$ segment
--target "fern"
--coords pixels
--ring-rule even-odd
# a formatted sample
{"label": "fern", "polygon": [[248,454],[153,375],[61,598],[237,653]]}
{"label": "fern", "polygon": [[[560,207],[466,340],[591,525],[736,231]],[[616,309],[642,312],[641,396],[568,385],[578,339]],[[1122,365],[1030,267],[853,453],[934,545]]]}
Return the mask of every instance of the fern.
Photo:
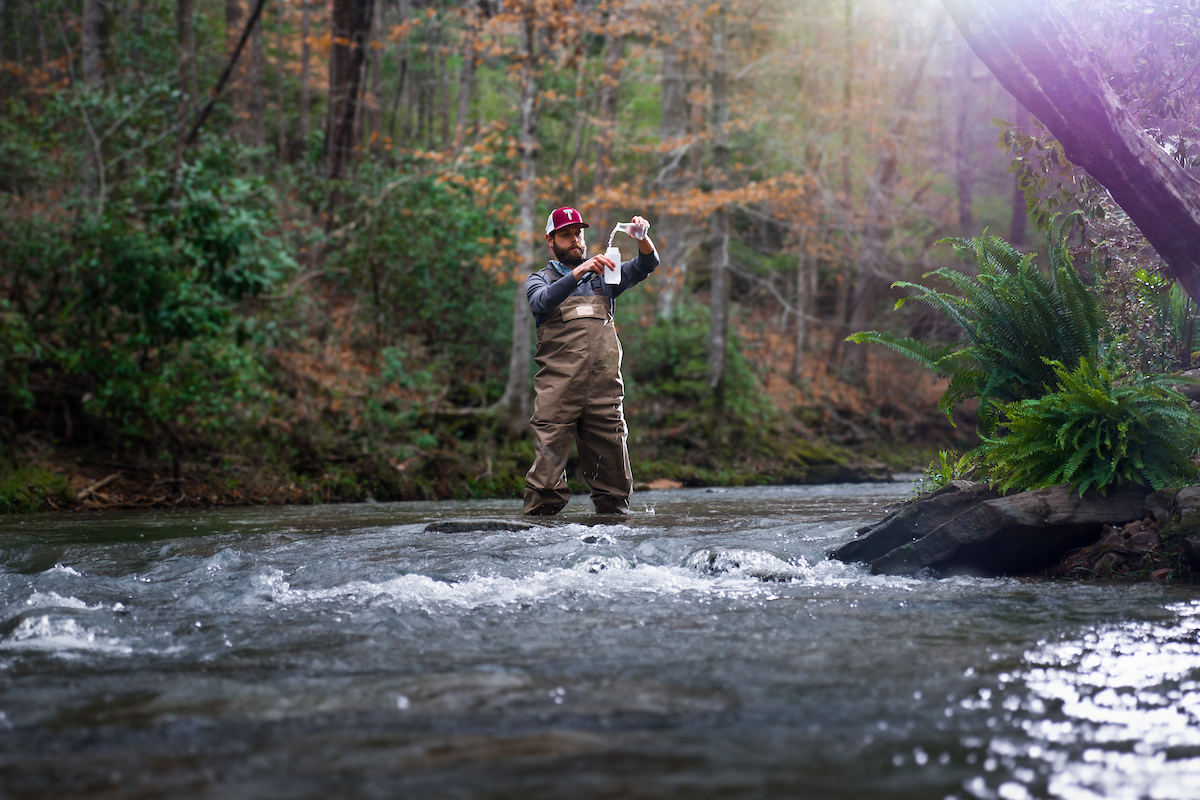
{"label": "fern", "polygon": [[1085,359],[1094,363],[1103,319],[1099,305],[1075,271],[1065,242],[1067,226],[1074,218],[1068,216],[1051,227],[1048,278],[1033,263],[1033,255],[1023,255],[1000,238],[947,239],[961,259],[975,267],[976,277],[943,267],[924,276],[939,278],[959,293],[952,294],[911,282],[897,282],[894,286],[912,290],[913,295],[896,303],[898,308],[910,299],[928,304],[964,330],[965,342],[939,347],[884,332],[869,331],[852,334],[848,341],[885,345],[951,381],[938,407],[949,416],[956,405],[975,396],[980,400],[979,425],[981,433],[990,433],[998,422],[997,410],[1001,405],[1037,397],[1058,387],[1059,377],[1044,359],[1074,365]]}
{"label": "fern", "polygon": [[1042,397],[1017,401],[1003,406],[1005,435],[985,439],[979,453],[1002,490],[1036,488],[1069,482],[1082,493],[1093,487],[1104,493],[1110,488],[1130,481],[1157,489],[1183,485],[1197,477],[1197,468],[1191,459],[1200,449],[1200,418],[1191,412],[1184,397],[1161,377],[1141,378],[1121,383],[1122,377],[1083,358],[1076,369],[1068,370],[1060,361],[1045,360],[1055,374],[1058,388]]}

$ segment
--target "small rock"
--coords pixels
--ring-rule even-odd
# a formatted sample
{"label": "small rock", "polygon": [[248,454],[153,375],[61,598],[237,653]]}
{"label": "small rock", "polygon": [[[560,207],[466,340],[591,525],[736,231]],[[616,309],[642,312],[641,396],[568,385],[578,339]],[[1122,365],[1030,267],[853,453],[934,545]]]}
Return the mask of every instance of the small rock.
{"label": "small rock", "polygon": [[1195,514],[1200,513],[1200,486],[1188,486],[1178,491],[1175,496],[1175,506],[1181,518],[1185,519]]}
{"label": "small rock", "polygon": [[[1192,401],[1200,400],[1200,385],[1180,384],[1175,387],[1188,399]],[[1200,378],[1200,369],[1192,369],[1181,373],[1181,377],[1192,378]]]}
{"label": "small rock", "polygon": [[1160,539],[1156,532],[1152,530],[1142,529],[1130,536],[1128,542],[1129,549],[1138,552],[1147,552],[1156,549],[1160,544]]}
{"label": "small rock", "polygon": [[1165,489],[1154,492],[1147,497],[1144,506],[1146,513],[1157,523],[1162,523],[1169,520],[1174,508],[1174,502],[1177,489]]}
{"label": "small rock", "polygon": [[1167,578],[1173,570],[1170,568],[1164,568],[1153,571],[1150,575],[1151,580],[1161,580]]}
{"label": "small rock", "polygon": [[1126,559],[1123,555],[1115,552],[1109,552],[1100,558],[1096,563],[1096,572],[1112,571],[1124,563]]}
{"label": "small rock", "polygon": [[1126,545],[1126,539],[1120,531],[1114,530],[1108,525],[1104,526],[1107,531],[1097,543],[1098,549],[1107,550],[1124,548]]}
{"label": "small rock", "polygon": [[1185,538],[1182,544],[1182,548],[1185,555],[1190,554],[1193,561],[1200,562],[1200,538]]}
{"label": "small rock", "polygon": [[520,522],[508,521],[484,520],[486,521],[447,521],[431,523],[425,527],[424,532],[429,533],[459,533],[505,531],[521,531],[533,529],[538,526]]}

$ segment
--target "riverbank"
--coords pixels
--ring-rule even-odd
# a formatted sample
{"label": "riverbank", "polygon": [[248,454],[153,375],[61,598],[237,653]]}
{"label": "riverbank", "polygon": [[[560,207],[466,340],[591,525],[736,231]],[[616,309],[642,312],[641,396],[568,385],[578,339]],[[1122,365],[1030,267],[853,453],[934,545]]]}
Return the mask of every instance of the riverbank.
{"label": "riverbank", "polygon": [[[468,447],[432,448],[403,460],[336,457],[325,462],[317,469],[293,471],[243,456],[230,455],[186,462],[174,473],[171,464],[117,454],[47,447],[32,465],[0,474],[0,513],[73,510],[202,508],[206,507],[304,505],[328,503],[521,498],[524,476],[533,455],[528,439],[489,449]],[[904,459],[918,459],[924,454],[918,446],[899,449],[891,465],[841,448],[791,441],[775,452],[752,451],[739,458],[721,461],[700,453],[687,460],[663,449],[633,461],[637,491],[683,487],[800,485],[888,481],[893,470],[909,468]],[[579,477],[576,457],[568,465],[572,493],[586,493],[589,489]]]}
{"label": "riverbank", "polygon": [[[434,401],[394,409],[375,401],[366,367],[348,389],[313,365],[288,404],[228,435],[194,430],[165,447],[153,440],[114,439],[78,409],[68,414],[38,405],[24,415],[16,467],[0,468],[0,513],[74,509],[171,508],[501,498],[520,498],[526,472],[534,457],[532,439],[511,436],[499,415],[447,413]],[[821,358],[810,359],[801,381],[794,382],[777,346],[746,333],[747,351],[757,365],[728,396],[722,413],[700,394],[655,381],[656,371],[631,364],[628,380],[629,449],[637,488],[852,483],[878,479],[888,472],[920,471],[940,449],[967,450],[976,445],[971,407],[959,409],[956,427],[934,409],[945,384],[891,356],[872,359],[866,381],[852,383]],[[572,492],[587,492],[573,457],[567,469]]]}

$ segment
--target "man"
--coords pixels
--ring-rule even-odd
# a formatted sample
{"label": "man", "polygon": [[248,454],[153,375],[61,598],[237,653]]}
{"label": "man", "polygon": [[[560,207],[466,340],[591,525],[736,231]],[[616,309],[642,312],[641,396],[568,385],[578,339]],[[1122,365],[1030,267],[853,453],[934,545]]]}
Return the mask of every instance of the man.
{"label": "man", "polygon": [[[653,242],[645,233],[650,223],[635,215],[630,225],[641,226],[637,258],[618,265],[603,254],[586,260],[585,228],[590,227],[575,208],[563,207],[548,215],[545,238],[553,257],[546,268],[527,277],[526,292],[537,327],[535,406],[531,420],[535,443],[535,460],[525,479],[524,510],[526,514],[557,514],[569,501],[566,467],[572,441],[577,443],[585,481],[590,485],[597,514],[628,514],[633,484],[627,448],[627,428],[623,412],[623,384],[620,371],[622,351],[614,326],[615,298],[647,277],[660,263]],[[605,268],[620,270],[620,283],[608,285],[602,278]]]}

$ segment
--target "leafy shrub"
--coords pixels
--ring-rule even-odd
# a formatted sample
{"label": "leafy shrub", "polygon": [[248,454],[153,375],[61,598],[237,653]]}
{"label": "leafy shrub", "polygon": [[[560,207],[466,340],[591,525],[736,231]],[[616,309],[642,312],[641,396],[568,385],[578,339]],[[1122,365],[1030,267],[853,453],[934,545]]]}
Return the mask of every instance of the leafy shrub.
{"label": "leafy shrub", "polygon": [[[657,400],[693,408],[712,402],[713,394],[707,386],[707,353],[709,329],[709,309],[698,303],[683,304],[671,320],[657,320],[649,326],[621,325],[620,329],[625,351],[627,393],[631,404]],[[751,424],[765,422],[776,413],[745,357],[735,332],[731,331],[727,347],[724,383],[724,407],[730,419],[739,419]],[[623,306],[618,304],[619,323]]]}
{"label": "leafy shrub", "polygon": [[[516,259],[502,256],[511,229],[501,201],[510,200],[494,167],[463,158],[451,165],[430,166],[417,158],[403,161],[397,168],[376,161],[360,165],[358,181],[364,192],[351,211],[354,229],[331,255],[325,269],[348,292],[357,296],[374,335],[370,346],[399,385],[448,383],[451,401],[463,405],[483,405],[503,391],[502,375],[509,358],[513,293],[511,278]],[[414,342],[423,347],[428,375],[405,375],[396,371],[397,358]],[[481,202],[476,190],[490,191],[490,202]]]}
{"label": "leafy shrub", "polygon": [[916,299],[930,305],[962,328],[966,341],[936,348],[910,337],[901,338],[887,332],[868,331],[851,335],[849,341],[885,345],[951,381],[938,407],[949,416],[954,406],[972,397],[980,398],[979,427],[984,434],[993,430],[998,405],[1038,397],[1057,386],[1058,376],[1045,359],[1075,365],[1082,359],[1095,361],[1103,318],[1097,302],[1074,269],[1065,240],[1065,222],[1053,230],[1049,250],[1050,276],[1047,280],[1033,262],[1033,255],[1023,255],[999,238],[949,239],[961,259],[975,267],[976,278],[944,267],[931,273],[961,292],[961,297],[907,281],[893,285],[914,290]]}
{"label": "leafy shrub", "polygon": [[1125,482],[1147,484],[1154,489],[1183,485],[1197,477],[1197,468],[1191,459],[1200,448],[1200,417],[1192,413],[1184,397],[1166,384],[1173,377],[1143,378],[1122,384],[1114,373],[1084,358],[1074,371],[1068,371],[1061,362],[1046,360],[1055,373],[1057,389],[1041,397],[1008,404],[1003,407],[1005,435],[985,439],[981,449],[984,460],[1002,490],[1037,488],[1068,482],[1083,492],[1092,486],[1102,493]]}
{"label": "leafy shrub", "polygon": [[[83,408],[101,434],[124,443],[141,442],[178,451],[186,438],[198,432],[232,431],[245,422],[247,401],[263,396],[268,381],[251,338],[256,320],[243,303],[275,286],[295,266],[275,232],[275,199],[262,180],[236,177],[239,147],[228,143],[209,144],[177,172],[169,166],[145,168],[123,183],[97,214],[90,210],[73,218],[39,212],[12,200],[0,204],[0,261],[7,267],[0,284],[15,301],[4,308],[3,339],[25,349],[25,358],[53,390],[82,397]],[[30,405],[20,394],[24,373],[14,373],[11,358],[4,370],[15,375],[9,407]]]}

